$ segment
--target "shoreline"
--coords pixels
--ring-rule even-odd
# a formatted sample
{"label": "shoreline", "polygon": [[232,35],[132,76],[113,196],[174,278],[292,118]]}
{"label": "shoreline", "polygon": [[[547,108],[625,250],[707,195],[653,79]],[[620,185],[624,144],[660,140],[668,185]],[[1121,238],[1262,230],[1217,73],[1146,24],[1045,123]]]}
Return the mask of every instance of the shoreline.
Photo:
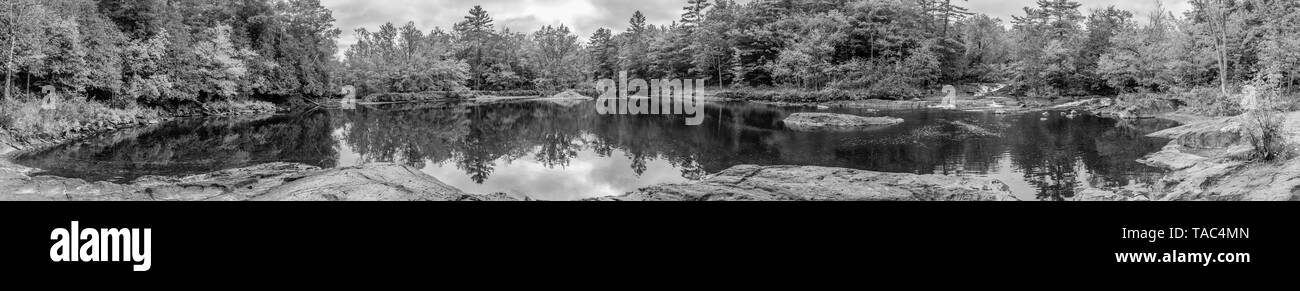
{"label": "shoreline", "polygon": [[[284,196],[282,200],[495,200],[529,200],[498,193],[484,195],[464,193],[416,170],[390,164],[371,164],[355,167],[323,169],[301,164],[281,163],[270,163],[189,176],[146,176],[128,183],[90,182],[74,178],[50,176],[32,176],[38,170],[12,162],[16,155],[102,134],[190,117],[167,117],[155,123],[140,124],[80,135],[60,140],[48,140],[0,151],[0,188],[9,189],[0,192],[0,200],[111,200],[144,201],[175,200],[186,201],[229,200],[270,200],[266,194],[274,192],[293,192],[300,196]],[[398,186],[396,190],[388,188],[348,191],[326,195],[321,193],[338,192],[319,184],[307,185],[287,185],[295,181],[330,176],[375,176],[374,173],[402,173],[396,180],[418,183],[418,186]],[[711,196],[706,195],[686,196],[665,196],[654,193],[655,189],[688,189],[702,185],[719,185],[702,181],[676,185],[657,185],[618,196],[584,199],[585,201],[670,200],[674,197],[678,200],[700,200]],[[1074,200],[1094,201],[1099,200],[1155,200],[1136,197],[1159,198],[1167,195],[1154,191],[1134,194],[1132,189],[1080,189]],[[884,100],[855,103],[823,104],[801,104],[730,100],[712,97],[712,101],[744,102],[788,106],[859,106],[901,103],[910,105],[931,103],[931,101],[896,101]],[[1155,114],[1151,117],[1176,121],[1182,124],[1178,128],[1219,119],[1176,112]],[[1020,109],[1017,113],[1047,110],[1085,110],[1091,113],[1101,115],[1100,107],[1086,107],[1067,104]],[[711,175],[709,179],[726,179],[725,173],[745,166],[739,165],[721,173]],[[400,189],[440,189],[429,193],[419,193]],[[5,133],[0,135],[0,143],[8,144],[13,141]],[[772,200],[798,200],[787,196],[773,196],[769,193],[762,197],[786,197]],[[360,181],[368,187],[391,184]],[[367,192],[386,193],[392,195],[358,196]],[[1001,108],[973,108],[968,110],[993,111]],[[795,166],[771,166],[781,168],[816,168]],[[1166,177],[1176,175],[1179,169],[1171,169]],[[1162,152],[1148,154],[1144,161]],[[1177,143],[1177,138],[1170,140],[1170,147]],[[526,99],[510,97],[510,101]],[[857,171],[865,173],[886,174],[867,171]],[[910,109],[924,109],[929,107],[913,107]],[[233,185],[253,185],[239,188]],[[911,175],[919,178],[926,175]],[[442,185],[446,188],[427,185]],[[68,191],[85,193],[80,195]]]}

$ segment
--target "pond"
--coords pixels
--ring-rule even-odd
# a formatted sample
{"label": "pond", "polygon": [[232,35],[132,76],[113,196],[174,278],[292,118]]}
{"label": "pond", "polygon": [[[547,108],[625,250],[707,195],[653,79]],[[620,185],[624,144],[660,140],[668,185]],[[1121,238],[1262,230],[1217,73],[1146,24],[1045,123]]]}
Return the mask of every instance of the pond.
{"label": "pond", "polygon": [[[128,182],[144,175],[184,176],[271,162],[297,162],[328,168],[376,162],[394,162],[416,167],[448,184],[471,193],[502,193],[542,200],[568,200],[621,194],[654,184],[696,180],[736,165],[814,165],[900,173],[989,176],[1004,181],[1022,200],[1064,200],[1085,187],[1116,187],[1154,182],[1162,171],[1135,162],[1143,156],[1160,149],[1168,140],[1144,137],[1148,133],[1178,125],[1166,120],[1119,121],[1086,115],[1069,116],[1064,112],[1001,115],[985,112],[926,110],[877,111],[864,109],[820,109],[808,107],[783,107],[746,103],[709,103],[704,125],[686,126],[683,116],[597,114],[593,102],[518,101],[499,103],[436,103],[363,106],[355,110],[319,110],[288,115],[233,118],[187,119],[81,140],[16,157],[18,163],[43,170],[40,174],[80,178],[92,181]],[[903,125],[855,132],[798,132],[787,129],[779,122],[791,113],[813,111],[905,118]]]}

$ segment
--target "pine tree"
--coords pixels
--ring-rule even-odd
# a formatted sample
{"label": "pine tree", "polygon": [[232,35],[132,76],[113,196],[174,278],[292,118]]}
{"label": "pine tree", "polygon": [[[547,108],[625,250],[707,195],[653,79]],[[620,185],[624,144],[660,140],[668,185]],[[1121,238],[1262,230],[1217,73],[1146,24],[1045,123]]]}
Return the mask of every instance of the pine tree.
{"label": "pine tree", "polygon": [[627,32],[635,36],[641,36],[644,34],[646,27],[646,18],[642,12],[638,10],[634,12],[633,16],[630,18],[629,22],[630,26]]}
{"label": "pine tree", "polygon": [[699,25],[699,24],[704,18],[704,11],[710,7],[711,5],[708,0],[687,0],[687,6],[683,7],[685,11],[682,15],[681,25],[689,29]]}
{"label": "pine tree", "polygon": [[588,42],[588,48],[596,78],[611,78],[616,75],[617,65],[617,47],[614,42],[612,32],[606,28],[600,28],[591,36]]}
{"label": "pine tree", "polygon": [[492,17],[481,6],[476,5],[469,11],[469,15],[465,16],[463,21],[456,23],[453,29],[460,39],[460,46],[458,57],[467,61],[470,66],[475,89],[481,89],[485,81],[488,62],[486,55],[489,43],[495,36]]}
{"label": "pine tree", "polygon": [[638,77],[647,77],[650,73],[649,64],[647,58],[650,51],[649,33],[650,27],[647,26],[645,17],[640,11],[636,11],[629,21],[630,25],[625,34],[619,52],[620,68],[629,71],[629,74]]}

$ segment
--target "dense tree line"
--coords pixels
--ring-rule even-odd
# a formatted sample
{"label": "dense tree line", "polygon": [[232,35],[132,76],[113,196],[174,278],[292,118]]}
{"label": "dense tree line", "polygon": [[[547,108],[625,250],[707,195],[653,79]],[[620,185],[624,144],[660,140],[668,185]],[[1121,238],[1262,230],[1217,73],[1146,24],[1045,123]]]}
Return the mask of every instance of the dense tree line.
{"label": "dense tree line", "polygon": [[252,0],[230,1],[184,0],[11,0],[0,6],[1,40],[7,97],[53,84],[60,92],[78,92],[97,99],[154,103],[255,97],[281,101],[293,96],[331,96],[341,84],[354,85],[366,93],[478,90],[559,90],[587,86],[593,79],[614,77],[622,70],[637,78],[705,78],[710,86],[743,87],[782,87],[809,90],[837,89],[853,92],[859,97],[908,97],[932,94],[944,84],[1007,82],[1017,94],[1033,96],[1073,96],[1215,88],[1220,95],[1238,92],[1239,85],[1254,84],[1289,90],[1300,68],[1299,3],[1279,0],[1191,0],[1193,9],[1181,15],[1158,9],[1139,22],[1133,13],[1111,7],[1084,11],[1080,3],[1068,0],[1041,0],[1006,21],[968,11],[960,0],[756,0],[741,5],[731,0],[684,0],[681,17],[668,25],[652,25],[640,11],[630,16],[626,28],[600,28],[589,36],[578,36],[566,26],[547,26],[528,34],[497,27],[490,13],[477,5],[449,30],[420,31],[413,23],[356,29],[358,41],[336,59],[338,30],[334,28],[332,14],[315,0]]}
{"label": "dense tree line", "polygon": [[[466,62],[469,66],[464,83],[473,89],[556,88],[579,86],[584,80],[616,76],[620,70],[640,78],[707,78],[711,86],[790,87],[813,90],[828,89],[854,90],[870,97],[900,97],[932,93],[943,84],[1006,82],[1017,94],[1037,96],[1111,95],[1128,92],[1163,92],[1176,89],[1217,88],[1225,94],[1236,91],[1230,87],[1269,78],[1289,88],[1300,62],[1295,26],[1299,3],[1270,0],[1192,0],[1193,9],[1179,16],[1161,9],[1150,14],[1146,23],[1139,23],[1132,12],[1109,7],[1084,11],[1080,3],[1068,0],[1042,0],[1007,21],[970,12],[955,0],[760,0],[741,5],[729,0],[686,0],[681,18],[669,25],[650,25],[640,11],[631,16],[626,28],[599,28],[580,46],[567,29],[544,28],[533,35],[494,30],[487,12],[477,6],[449,33],[434,31],[442,40],[439,58]],[[371,45],[365,40],[351,50],[362,51]],[[350,66],[355,71],[370,71],[360,64]],[[426,75],[449,75],[432,71]],[[407,90],[391,86],[385,90]]]}
{"label": "dense tree line", "polygon": [[336,90],[333,73],[335,41],[339,34],[330,11],[321,6],[318,0],[251,0],[229,1],[190,0],[8,0],[0,6],[0,44],[6,45],[3,55],[6,99],[24,93],[35,93],[41,86],[53,86],[58,92],[83,95],[120,104],[142,103],[164,105],[190,101],[219,101],[255,97],[275,101],[302,95],[326,95]]}

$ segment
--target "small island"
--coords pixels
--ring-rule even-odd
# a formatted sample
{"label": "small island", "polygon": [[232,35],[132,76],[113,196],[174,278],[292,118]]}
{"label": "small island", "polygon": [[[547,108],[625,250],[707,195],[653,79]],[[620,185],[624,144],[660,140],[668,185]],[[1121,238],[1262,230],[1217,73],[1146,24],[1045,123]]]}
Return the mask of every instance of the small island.
{"label": "small island", "polygon": [[865,117],[845,114],[825,113],[794,113],[782,121],[787,128],[798,131],[844,131],[869,129],[900,124],[904,122],[902,118],[886,117]]}

